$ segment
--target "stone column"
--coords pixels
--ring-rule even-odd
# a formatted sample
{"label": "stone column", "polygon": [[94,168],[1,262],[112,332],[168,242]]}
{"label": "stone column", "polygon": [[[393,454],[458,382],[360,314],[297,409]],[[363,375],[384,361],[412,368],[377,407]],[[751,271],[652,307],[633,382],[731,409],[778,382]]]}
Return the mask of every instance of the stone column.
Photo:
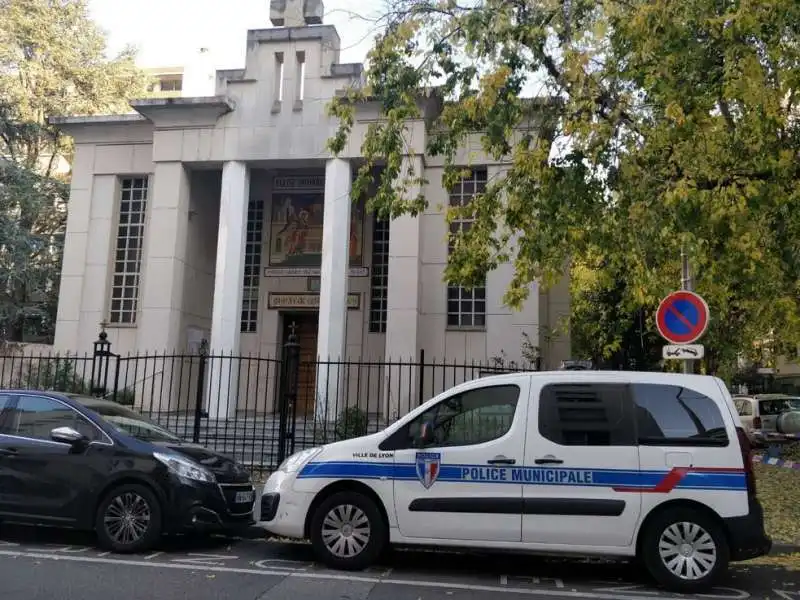
{"label": "stone column", "polygon": [[345,351],[349,260],[349,236],[351,216],[351,197],[352,171],[348,160],[336,158],[327,160],[325,178],[322,251],[320,285],[319,319],[317,349],[319,363],[317,371],[315,416],[319,422],[333,422],[344,406],[343,400],[340,396],[341,383],[340,362],[344,359]]}
{"label": "stone column", "polygon": [[[523,346],[526,334],[529,342],[534,346],[538,346],[540,342],[539,299],[539,285],[535,282],[530,284],[530,295],[519,312],[503,304],[503,297],[513,278],[515,270],[513,262],[506,262],[487,274],[486,293],[486,359],[505,355],[507,367],[511,367],[512,362],[521,368],[528,368],[532,366],[523,356]],[[508,170],[506,166],[493,165],[487,168],[488,181],[498,180],[506,176]],[[509,245],[516,250],[518,246],[518,233],[513,232]]]}
{"label": "stone column", "polygon": [[151,188],[145,234],[146,241],[142,257],[141,270],[141,293],[140,320],[137,333],[137,347],[139,351],[175,352],[183,343],[181,325],[187,242],[190,185],[188,175],[182,162],[156,162],[154,175],[150,182]]}
{"label": "stone column", "polygon": [[155,411],[173,410],[181,398],[174,382],[180,381],[178,361],[167,359],[160,360],[155,356],[177,352],[184,345],[182,323],[189,212],[190,181],[184,164],[179,161],[155,162],[154,175],[150,180],[145,239],[140,270],[141,282],[139,320],[136,335],[138,351],[157,353],[152,358],[138,361],[137,368],[125,374],[125,385],[135,388],[138,400],[144,408]]}
{"label": "stone column", "polygon": [[245,162],[229,161],[224,164],[222,177],[212,319],[210,353],[213,358],[208,363],[209,382],[207,402],[210,419],[224,419],[235,415],[239,393],[238,377],[239,365],[237,360],[222,356],[239,356],[243,278],[249,187],[249,173]]}
{"label": "stone column", "polygon": [[[415,364],[418,359],[418,330],[421,288],[420,267],[421,227],[421,215],[414,217],[405,215],[391,221],[390,228],[388,271],[387,324],[385,342],[385,360],[396,364],[384,370],[384,409],[392,421],[418,405],[418,373]],[[403,174],[407,173],[412,167],[416,176],[422,175],[422,162],[421,157],[404,157]],[[416,186],[407,191],[408,197],[415,197],[420,192]]]}

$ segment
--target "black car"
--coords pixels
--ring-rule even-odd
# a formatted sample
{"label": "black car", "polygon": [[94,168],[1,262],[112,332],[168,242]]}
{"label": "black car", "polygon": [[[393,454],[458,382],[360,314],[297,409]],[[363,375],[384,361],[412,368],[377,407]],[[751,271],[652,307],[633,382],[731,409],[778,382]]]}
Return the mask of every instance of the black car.
{"label": "black car", "polygon": [[69,394],[15,390],[0,392],[0,520],[65,526],[95,531],[102,547],[118,552],[139,552],[152,547],[163,534],[197,531],[233,530],[253,523],[254,488],[247,470],[230,458],[201,446],[188,443],[134,411],[111,401]]}

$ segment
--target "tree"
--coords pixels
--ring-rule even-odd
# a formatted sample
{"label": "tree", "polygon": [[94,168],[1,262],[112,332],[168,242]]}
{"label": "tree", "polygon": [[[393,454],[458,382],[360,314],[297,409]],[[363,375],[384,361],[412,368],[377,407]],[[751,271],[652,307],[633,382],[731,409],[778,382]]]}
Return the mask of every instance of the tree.
{"label": "tree", "polygon": [[659,370],[661,366],[663,339],[647,325],[658,306],[644,306],[632,311],[627,309],[622,302],[626,293],[627,281],[623,274],[615,273],[613,277],[603,277],[605,266],[577,263],[572,265],[571,278],[572,312],[569,323],[573,353],[577,357],[589,358],[598,367],[616,369]]}
{"label": "tree", "polygon": [[106,40],[104,34],[89,17],[85,0],[0,0],[0,340],[22,341],[26,333],[52,335],[57,305],[59,277],[68,198],[68,169],[63,168],[71,159],[71,142],[47,124],[47,117],[55,115],[112,113],[129,112],[127,98],[144,95],[148,79],[134,64],[135,53],[130,47],[114,58],[106,59]]}
{"label": "tree", "polygon": [[[477,0],[395,0],[370,54],[365,86],[336,99],[328,109],[340,124],[329,144],[332,153],[342,152],[354,126],[355,104],[369,100],[378,106],[384,119],[370,125],[361,149],[367,160],[354,187],[363,188],[374,165],[384,165],[371,208],[384,215],[415,214],[427,203],[424,197],[407,198],[407,191],[420,175],[401,171],[409,119],[422,119],[418,91],[434,84],[445,105],[438,116],[426,120],[426,152],[443,157],[446,167],[444,185],[452,184],[464,167],[456,162],[456,148],[477,131],[488,156],[511,160],[507,177],[491,182],[484,194],[462,210],[475,219],[473,227],[457,234],[446,272],[447,279],[469,286],[503,261],[513,260],[516,272],[504,300],[516,307],[526,298],[534,278],[549,286],[571,263],[595,268],[601,287],[610,289],[618,276],[624,277],[617,306],[627,315],[653,305],[680,282],[680,248],[690,252],[697,290],[707,298],[714,316],[705,342],[711,350],[707,368],[731,363],[741,348],[770,335],[789,343],[800,340],[800,216],[798,103],[800,83],[800,4],[793,0]],[[537,99],[522,97],[533,88]]]}

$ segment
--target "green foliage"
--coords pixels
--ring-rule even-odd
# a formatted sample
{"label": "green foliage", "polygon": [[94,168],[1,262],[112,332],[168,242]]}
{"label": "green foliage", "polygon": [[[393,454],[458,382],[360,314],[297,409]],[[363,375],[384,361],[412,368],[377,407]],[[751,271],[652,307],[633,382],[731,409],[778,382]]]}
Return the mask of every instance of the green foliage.
{"label": "green foliage", "polygon": [[68,356],[52,358],[32,359],[28,365],[24,377],[23,388],[47,391],[53,391],[80,394],[90,394],[92,385],[76,372],[75,361]]}
{"label": "green foliage", "polygon": [[647,323],[651,321],[658,305],[644,306],[635,311],[629,311],[622,305],[628,284],[622,273],[613,274],[601,268],[593,269],[581,264],[573,264],[571,272],[571,303],[570,329],[573,355],[577,358],[588,359],[601,368],[648,370],[659,369],[664,341]]}
{"label": "green foliage", "polygon": [[[440,157],[446,166],[443,183],[450,186],[467,167],[457,151],[470,139],[478,140],[486,156],[510,162],[505,177],[492,179],[484,193],[467,207],[449,210],[475,218],[472,227],[458,234],[445,274],[448,280],[465,285],[475,284],[500,263],[512,261],[516,271],[504,298],[510,306],[520,306],[535,279],[551,286],[569,264],[580,264],[600,279],[584,303],[594,305],[607,322],[619,318],[619,326],[596,345],[603,355],[613,354],[631,335],[624,322],[644,314],[646,332],[654,331],[653,306],[680,283],[680,247],[690,252],[697,291],[706,298],[712,311],[711,327],[704,341],[710,351],[704,367],[712,372],[733,364],[738,352],[769,336],[777,347],[800,342],[800,114],[800,4],[794,0],[724,3],[713,0],[520,0],[479,0],[464,4],[445,0],[393,0],[387,26],[370,53],[365,86],[335,100],[328,111],[341,123],[328,145],[333,153],[348,152],[349,137],[357,124],[356,103],[369,101],[378,106],[383,120],[368,122],[361,150],[366,160],[354,189],[365,189],[373,166],[385,164],[369,207],[383,216],[419,213],[428,200],[412,192],[420,176],[405,166],[404,155],[425,153]],[[593,299],[601,289],[616,299],[615,305]],[[522,98],[531,88],[541,95],[535,99]]]}
{"label": "green foliage", "polygon": [[[90,377],[85,377],[87,373],[78,374],[75,360],[68,355],[62,357],[52,357],[30,358],[20,386],[26,389],[32,389],[44,391],[52,391],[85,395],[92,395],[92,386]],[[123,388],[115,394],[107,393],[106,399],[113,400],[122,405],[131,406],[135,404],[135,390],[128,388]],[[88,372],[91,368],[91,364],[87,362],[83,365]]]}
{"label": "green foliage", "polygon": [[68,163],[72,157],[71,142],[47,123],[48,116],[128,112],[127,98],[144,95],[148,78],[134,63],[135,53],[129,48],[115,58],[107,60],[105,34],[90,20],[86,0],[0,0],[0,339],[20,341],[31,335],[41,338],[52,335],[56,313],[68,196]]}
{"label": "green foliage", "polygon": [[356,406],[352,406],[344,409],[340,414],[335,424],[334,432],[336,441],[343,440],[362,436],[367,434],[368,428],[368,415],[364,410]]}

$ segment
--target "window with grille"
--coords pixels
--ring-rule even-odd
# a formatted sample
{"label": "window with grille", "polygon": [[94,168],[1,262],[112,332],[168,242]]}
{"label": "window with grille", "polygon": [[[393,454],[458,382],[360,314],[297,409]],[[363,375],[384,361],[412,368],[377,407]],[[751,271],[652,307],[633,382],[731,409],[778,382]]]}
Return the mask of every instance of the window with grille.
{"label": "window with grille", "polygon": [[[449,327],[480,328],[485,327],[486,321],[486,288],[484,284],[470,289],[454,285],[447,285],[447,323]],[[454,207],[461,207],[467,205],[475,196],[484,192],[487,181],[487,169],[474,169],[469,175],[458,182],[449,193],[449,206]],[[450,226],[451,237],[448,250],[452,252],[454,241],[452,236],[468,229],[472,223],[472,218],[459,218],[453,220]]]}
{"label": "window with grille", "polygon": [[373,225],[371,275],[369,329],[370,333],[385,333],[387,322],[388,282],[389,236],[390,228],[388,220],[381,220],[375,215]]}
{"label": "window with grille", "polygon": [[248,210],[243,283],[243,293],[241,319],[241,333],[253,333],[257,332],[258,316],[259,292],[264,216],[264,200],[249,199]]}
{"label": "window with grille", "polygon": [[135,324],[138,305],[141,264],[148,189],[148,177],[121,178],[120,185],[120,204],[113,277],[111,289],[111,302],[109,317],[110,323],[121,324]]}

